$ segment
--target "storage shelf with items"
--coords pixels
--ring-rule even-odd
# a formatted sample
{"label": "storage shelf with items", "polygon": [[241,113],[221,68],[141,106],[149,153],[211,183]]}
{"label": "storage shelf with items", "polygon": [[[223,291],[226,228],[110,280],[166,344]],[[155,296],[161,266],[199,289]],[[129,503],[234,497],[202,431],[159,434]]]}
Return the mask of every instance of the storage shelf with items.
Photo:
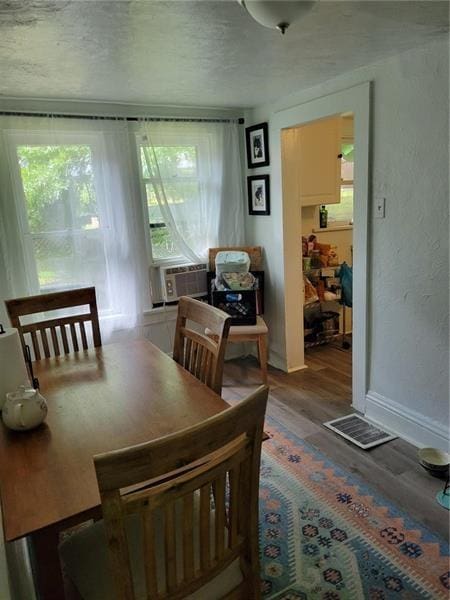
{"label": "storage shelf with items", "polygon": [[317,269],[310,269],[304,272],[305,299],[304,306],[304,325],[305,347],[313,346],[326,343],[340,335],[340,312],[332,309],[332,303],[339,302],[341,298],[341,289],[339,280],[336,276],[336,272],[339,268],[328,267]]}
{"label": "storage shelf with items", "polygon": [[302,239],[303,253],[307,255],[303,257],[304,305],[303,313],[304,319],[304,336],[305,348],[327,343],[342,335],[343,346],[348,347],[345,337],[345,308],[342,296],[342,289],[340,277],[341,267],[335,246],[328,244],[318,244],[316,237],[312,235]]}
{"label": "storage shelf with items", "polygon": [[307,348],[328,343],[333,339],[340,337],[342,334],[339,333],[339,313],[334,311],[326,311],[320,302],[316,302],[305,306],[304,315],[304,346]]}

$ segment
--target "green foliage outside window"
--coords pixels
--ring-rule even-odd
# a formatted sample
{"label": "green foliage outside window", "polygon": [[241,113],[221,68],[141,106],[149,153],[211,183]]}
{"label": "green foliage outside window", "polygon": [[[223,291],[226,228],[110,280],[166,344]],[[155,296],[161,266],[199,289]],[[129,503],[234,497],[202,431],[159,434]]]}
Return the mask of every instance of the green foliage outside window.
{"label": "green foliage outside window", "polygon": [[94,183],[91,148],[87,145],[21,145],[16,148],[25,202],[26,213],[33,251],[36,262],[38,279],[41,288],[78,283],[74,274],[74,281],[67,281],[68,276],[76,273],[82,262],[92,260],[102,252],[102,242],[99,232],[100,225]]}
{"label": "green foliage outside window", "polygon": [[[153,260],[160,260],[179,257],[180,253],[174,242],[170,231],[166,225],[161,211],[152,181],[154,178],[161,179],[164,188],[165,198],[169,205],[182,205],[190,201],[194,202],[198,199],[199,187],[197,168],[197,148],[193,146],[156,146],[152,149],[141,146],[140,150],[143,179],[146,183],[146,192]],[[189,231],[183,231],[183,223],[178,221],[178,226],[187,239],[189,235]]]}
{"label": "green foliage outside window", "polygon": [[[32,144],[16,146],[18,162],[24,195],[26,214],[40,287],[44,288],[72,283],[66,281],[68,273],[75,273],[78,264],[84,260],[91,260],[103,253],[99,211],[95,192],[92,149],[88,144],[62,144],[56,145]],[[193,146],[159,146],[154,149],[168,204],[183,204],[191,200],[195,202],[198,197],[199,188],[197,164],[197,148]],[[142,176],[146,182],[149,223],[163,225],[151,229],[151,240],[154,260],[179,257],[179,250],[175,246],[169,230],[165,224],[151,181],[150,167],[156,174],[154,156],[150,151],[146,153],[150,166],[146,161],[141,147]]]}
{"label": "green foliage outside window", "polygon": [[17,152],[26,203],[29,228],[32,233],[72,228],[83,229],[92,227],[92,216],[97,216],[97,206],[94,188],[91,151],[90,146],[80,145],[61,145],[53,146],[18,146]]}

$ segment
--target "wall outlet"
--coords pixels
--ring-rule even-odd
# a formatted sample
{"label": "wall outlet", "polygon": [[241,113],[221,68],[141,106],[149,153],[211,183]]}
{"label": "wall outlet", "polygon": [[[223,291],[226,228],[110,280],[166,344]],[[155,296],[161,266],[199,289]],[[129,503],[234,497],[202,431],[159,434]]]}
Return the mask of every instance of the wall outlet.
{"label": "wall outlet", "polygon": [[375,218],[379,218],[380,219],[385,218],[385,209],[386,199],[384,198],[375,198]]}

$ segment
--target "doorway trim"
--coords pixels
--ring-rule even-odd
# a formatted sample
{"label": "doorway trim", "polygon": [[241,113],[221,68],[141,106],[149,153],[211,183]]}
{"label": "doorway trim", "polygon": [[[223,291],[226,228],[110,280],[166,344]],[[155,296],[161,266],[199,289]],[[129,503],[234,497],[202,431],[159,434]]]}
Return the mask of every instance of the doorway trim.
{"label": "doorway trim", "polygon": [[305,368],[304,359],[303,330],[303,316],[299,310],[298,299],[303,290],[302,256],[299,235],[301,228],[301,213],[299,209],[298,200],[283,194],[282,173],[281,130],[302,125],[320,119],[350,112],[354,114],[354,129],[355,151],[354,174],[353,285],[353,317],[352,404],[355,409],[364,413],[368,386],[368,271],[369,185],[370,115],[371,83],[367,82],[339,92],[333,93],[275,113],[270,123],[271,150],[273,159],[272,166],[272,183],[273,195],[282,199],[283,254],[284,276],[284,299],[286,370],[290,372]]}

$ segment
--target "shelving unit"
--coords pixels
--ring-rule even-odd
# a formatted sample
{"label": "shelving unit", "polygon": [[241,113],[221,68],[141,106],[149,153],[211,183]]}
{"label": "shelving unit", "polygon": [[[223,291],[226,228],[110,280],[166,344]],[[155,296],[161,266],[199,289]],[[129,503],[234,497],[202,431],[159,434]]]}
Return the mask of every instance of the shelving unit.
{"label": "shelving unit", "polygon": [[[341,287],[337,275],[339,272],[340,266],[333,267],[313,268],[304,271],[304,274],[316,289],[319,297],[319,299],[304,305],[304,324],[305,322],[304,334],[305,340],[303,345],[307,348],[327,344],[336,339],[342,338],[342,347],[347,348],[351,347],[345,338],[346,334],[345,327],[345,307],[341,301]],[[331,291],[336,295],[336,299],[329,300],[321,299],[322,290],[318,289],[320,280],[323,282],[323,290]],[[337,303],[341,305],[342,311],[331,310]],[[341,333],[341,320],[343,323],[343,328]],[[334,271],[333,276],[330,275],[330,271]],[[331,283],[327,281],[331,279]]]}

